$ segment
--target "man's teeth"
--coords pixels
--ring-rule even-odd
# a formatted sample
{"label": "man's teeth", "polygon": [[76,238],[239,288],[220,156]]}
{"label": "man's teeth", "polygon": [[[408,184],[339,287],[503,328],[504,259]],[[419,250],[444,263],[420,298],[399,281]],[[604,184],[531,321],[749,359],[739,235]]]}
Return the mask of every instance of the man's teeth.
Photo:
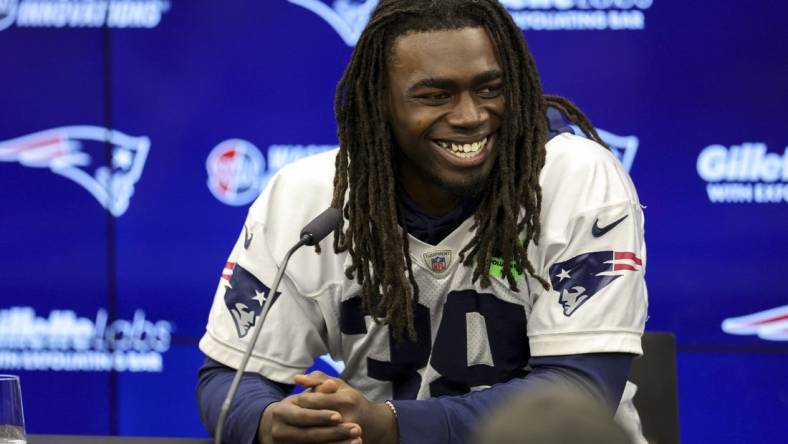
{"label": "man's teeth", "polygon": [[437,141],[438,145],[451,151],[455,155],[461,158],[470,158],[475,156],[486,144],[488,139],[486,137],[479,141],[467,144],[458,144],[442,141]]}

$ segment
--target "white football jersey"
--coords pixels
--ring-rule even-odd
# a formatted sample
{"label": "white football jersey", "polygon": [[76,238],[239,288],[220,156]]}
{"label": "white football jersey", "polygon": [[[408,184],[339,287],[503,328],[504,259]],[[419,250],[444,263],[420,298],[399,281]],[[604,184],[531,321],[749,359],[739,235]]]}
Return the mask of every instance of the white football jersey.
{"label": "white football jersey", "polygon": [[[293,255],[253,353],[247,371],[258,372],[274,381],[293,384],[293,376],[305,372],[317,356],[328,354],[347,365],[341,377],[372,400],[415,399],[465,393],[526,374],[528,357],[607,352],[642,353],[640,339],[646,318],[647,296],[644,279],[646,256],[641,205],[629,177],[613,154],[595,143],[571,134],[561,134],[547,143],[547,160],[540,177],[543,195],[540,243],[528,245],[528,256],[540,276],[552,283],[549,291],[525,276],[518,277],[520,292],[513,292],[501,277],[502,261],[497,260],[490,269],[492,285],[486,289],[471,281],[473,268],[460,265],[457,254],[472,238],[472,216],[436,246],[409,236],[411,258],[420,296],[414,312],[418,342],[395,342],[386,326],[361,313],[360,286],[345,277],[350,255],[333,253],[333,234],[321,242],[321,255],[306,246]],[[200,350],[223,364],[237,368],[279,264],[288,249],[297,241],[301,228],[331,203],[336,150],[297,161],[280,170],[251,208],[217,289]]]}

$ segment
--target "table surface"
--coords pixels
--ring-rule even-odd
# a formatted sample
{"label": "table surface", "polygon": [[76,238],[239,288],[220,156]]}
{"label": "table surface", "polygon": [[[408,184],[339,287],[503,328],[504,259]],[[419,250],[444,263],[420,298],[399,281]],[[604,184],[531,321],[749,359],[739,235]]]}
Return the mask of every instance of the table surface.
{"label": "table surface", "polygon": [[27,440],[28,444],[160,444],[209,444],[213,443],[213,439],[203,438],[181,438],[147,437],[115,436],[89,436],[67,435],[28,435]]}

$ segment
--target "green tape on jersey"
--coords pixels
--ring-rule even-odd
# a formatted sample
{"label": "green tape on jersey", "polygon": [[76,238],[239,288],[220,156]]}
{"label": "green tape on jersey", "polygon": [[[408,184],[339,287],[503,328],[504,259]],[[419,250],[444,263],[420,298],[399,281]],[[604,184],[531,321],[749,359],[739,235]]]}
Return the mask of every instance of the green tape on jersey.
{"label": "green tape on jersey", "polygon": [[[499,257],[491,257],[491,263],[489,272],[490,276],[495,277],[500,279],[504,279],[503,270],[503,259]],[[524,274],[517,271],[515,266],[513,262],[511,264],[511,273],[516,279],[520,279],[524,277]]]}

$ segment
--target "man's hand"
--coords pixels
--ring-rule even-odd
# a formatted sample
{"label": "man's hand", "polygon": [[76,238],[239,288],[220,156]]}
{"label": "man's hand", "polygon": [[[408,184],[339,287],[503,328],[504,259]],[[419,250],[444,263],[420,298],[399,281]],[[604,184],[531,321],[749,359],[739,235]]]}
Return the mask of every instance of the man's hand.
{"label": "man's hand", "polygon": [[294,380],[297,384],[307,389],[308,393],[303,393],[299,399],[299,406],[317,411],[329,411],[338,412],[344,421],[360,425],[365,442],[379,444],[397,444],[399,441],[397,423],[392,410],[384,404],[377,404],[370,401],[358,391],[340,379],[330,377],[321,372],[317,371],[306,375],[297,375]]}
{"label": "man's hand", "polygon": [[279,402],[272,403],[264,411],[258,428],[258,443],[265,444],[309,443],[334,444],[362,444],[361,436],[362,432],[360,426],[356,423],[343,422],[341,414],[334,410],[306,408],[301,405],[304,393],[288,397]]}

